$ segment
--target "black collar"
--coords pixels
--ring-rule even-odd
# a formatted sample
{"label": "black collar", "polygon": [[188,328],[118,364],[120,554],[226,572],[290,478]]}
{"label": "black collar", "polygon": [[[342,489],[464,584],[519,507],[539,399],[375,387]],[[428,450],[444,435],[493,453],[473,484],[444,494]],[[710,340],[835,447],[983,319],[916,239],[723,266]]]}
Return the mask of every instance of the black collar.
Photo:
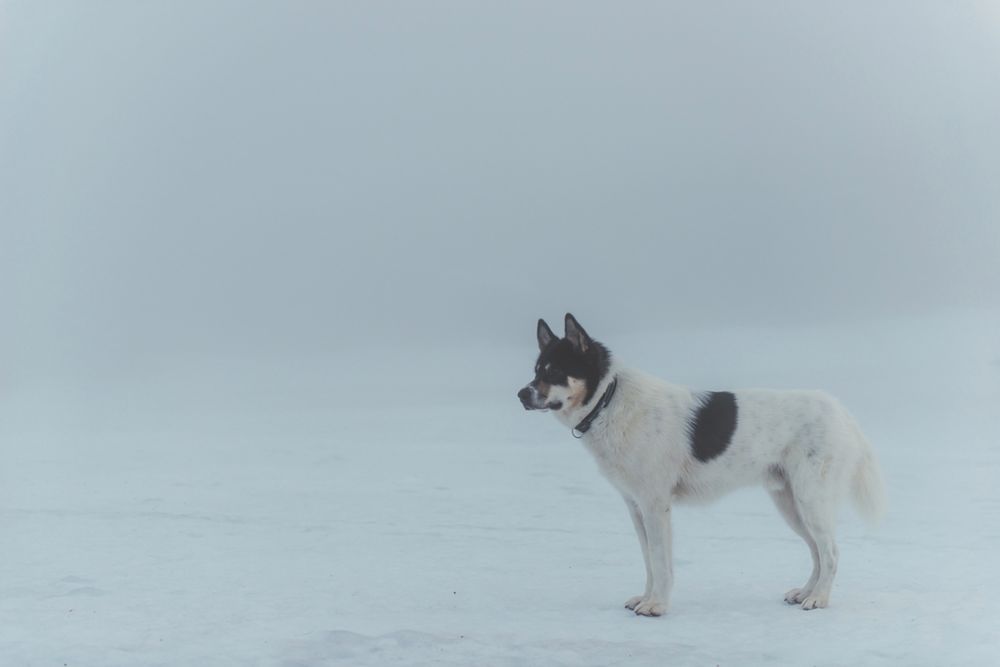
{"label": "black collar", "polygon": [[592,424],[600,414],[601,410],[609,404],[615,392],[617,384],[617,378],[614,378],[608,386],[600,399],[592,410],[576,426],[572,431],[573,437],[580,438],[591,428]]}

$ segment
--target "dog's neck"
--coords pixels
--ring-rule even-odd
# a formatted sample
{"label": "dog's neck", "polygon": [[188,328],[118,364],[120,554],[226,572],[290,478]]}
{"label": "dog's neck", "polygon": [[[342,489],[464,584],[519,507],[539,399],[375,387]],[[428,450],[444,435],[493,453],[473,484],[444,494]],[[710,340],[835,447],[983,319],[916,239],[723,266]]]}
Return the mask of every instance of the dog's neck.
{"label": "dog's neck", "polygon": [[598,384],[589,401],[575,406],[566,406],[553,413],[563,425],[573,429],[592,412],[602,399],[611,384],[616,380],[619,370],[616,364],[612,363],[607,372]]}

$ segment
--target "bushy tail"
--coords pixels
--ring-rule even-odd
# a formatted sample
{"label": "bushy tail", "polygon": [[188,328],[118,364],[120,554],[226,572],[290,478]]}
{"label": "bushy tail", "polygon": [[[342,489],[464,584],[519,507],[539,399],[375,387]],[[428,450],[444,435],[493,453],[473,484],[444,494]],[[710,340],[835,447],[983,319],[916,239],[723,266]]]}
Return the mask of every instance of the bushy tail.
{"label": "bushy tail", "polygon": [[855,424],[854,430],[862,444],[863,453],[854,474],[852,481],[851,495],[856,508],[861,515],[872,523],[878,522],[885,514],[887,501],[884,482],[872,448],[870,444]]}

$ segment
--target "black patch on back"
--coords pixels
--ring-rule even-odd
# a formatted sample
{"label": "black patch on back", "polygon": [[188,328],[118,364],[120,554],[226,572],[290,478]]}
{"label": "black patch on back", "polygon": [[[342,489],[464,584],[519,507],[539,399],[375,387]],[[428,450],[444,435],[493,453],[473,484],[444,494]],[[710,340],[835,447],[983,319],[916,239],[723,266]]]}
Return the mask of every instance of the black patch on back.
{"label": "black patch on back", "polygon": [[610,352],[601,343],[591,340],[586,351],[581,351],[564,338],[553,340],[541,352],[537,360],[535,368],[536,376],[534,382],[543,381],[549,384],[566,385],[570,376],[585,380],[587,391],[582,404],[589,403],[601,381],[607,373],[610,366]]}
{"label": "black patch on back", "polygon": [[688,429],[693,456],[700,462],[706,462],[721,455],[728,447],[737,425],[737,406],[735,396],[732,392],[708,392],[702,398],[699,406],[693,411],[688,425]]}

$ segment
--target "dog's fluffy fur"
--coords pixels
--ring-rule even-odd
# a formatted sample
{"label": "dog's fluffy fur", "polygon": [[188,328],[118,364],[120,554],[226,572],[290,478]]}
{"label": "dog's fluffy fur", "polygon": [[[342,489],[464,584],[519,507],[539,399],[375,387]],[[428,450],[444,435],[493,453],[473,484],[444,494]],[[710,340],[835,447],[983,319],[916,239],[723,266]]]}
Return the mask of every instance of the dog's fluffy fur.
{"label": "dog's fluffy fur", "polygon": [[640,615],[657,616],[666,612],[673,580],[671,546],[671,508],[674,502],[710,501],[742,485],[763,484],[783,517],[809,547],[814,569],[805,585],[786,592],[785,601],[808,610],[827,606],[839,554],[834,538],[836,511],[840,499],[849,493],[863,516],[874,519],[884,512],[884,488],[872,449],[849,412],[832,397],[819,391],[746,390],[731,392],[696,392],[619,365],[604,346],[591,338],[570,313],[566,315],[564,339],[556,337],[542,319],[538,323],[537,335],[540,351],[533,381],[517,394],[527,409],[550,409],[564,425],[574,428],[598,406],[603,395],[615,382],[611,399],[581,438],[602,472],[622,494],[638,535],[646,566],[646,585],[643,594],[629,599],[625,606]]}

